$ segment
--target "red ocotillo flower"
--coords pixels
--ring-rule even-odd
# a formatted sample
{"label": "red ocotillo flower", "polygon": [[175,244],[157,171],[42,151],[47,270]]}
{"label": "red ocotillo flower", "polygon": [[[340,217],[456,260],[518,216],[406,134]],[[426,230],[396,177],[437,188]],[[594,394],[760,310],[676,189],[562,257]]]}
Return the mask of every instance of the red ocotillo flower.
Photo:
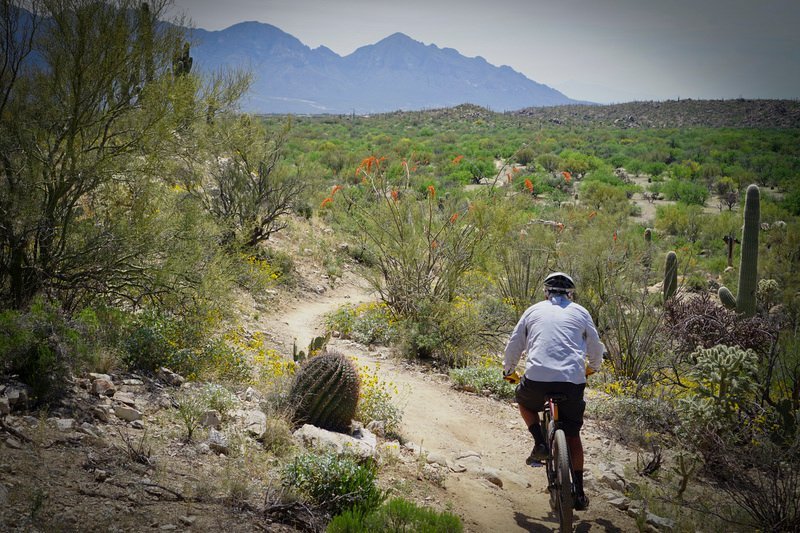
{"label": "red ocotillo flower", "polygon": [[612,237],[613,241],[616,243],[617,239],[617,233],[618,232],[614,231]]}
{"label": "red ocotillo flower", "polygon": [[326,197],[322,202],[320,206],[320,208],[324,208],[333,202],[333,198],[331,197]]}
{"label": "red ocotillo flower", "polygon": [[427,188],[429,196],[431,199],[435,198],[436,193],[435,188],[433,185],[429,185]]}
{"label": "red ocotillo flower", "polygon": [[332,189],[330,196],[332,198],[336,193],[338,191],[342,189],[341,185],[335,185]]}
{"label": "red ocotillo flower", "polygon": [[563,171],[562,174],[566,182],[569,183],[571,180],[571,176],[570,172],[566,171]]}
{"label": "red ocotillo flower", "polygon": [[452,161],[453,164],[459,164],[463,158],[465,156],[461,155],[457,155]]}
{"label": "red ocotillo flower", "polygon": [[391,192],[391,198],[395,201],[397,201],[399,197],[399,193],[398,193],[397,189],[392,189]]}
{"label": "red ocotillo flower", "polygon": [[457,213],[453,213],[449,220],[449,221],[451,224],[456,222],[459,216],[459,214]]}
{"label": "red ocotillo flower", "polygon": [[596,211],[592,211],[588,216],[589,221],[590,220],[594,218],[597,214],[597,212]]}
{"label": "red ocotillo flower", "polygon": [[533,193],[534,187],[533,189],[533,185],[530,179],[526,179],[524,183],[525,188],[531,193]]}

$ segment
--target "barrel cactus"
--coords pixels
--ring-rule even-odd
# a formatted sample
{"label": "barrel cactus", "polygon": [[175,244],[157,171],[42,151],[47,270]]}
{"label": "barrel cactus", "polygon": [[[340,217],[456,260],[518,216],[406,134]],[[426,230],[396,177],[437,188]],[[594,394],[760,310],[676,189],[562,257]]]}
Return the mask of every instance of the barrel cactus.
{"label": "barrel cactus", "polygon": [[726,307],[735,308],[737,312],[749,316],[755,314],[756,308],[757,275],[758,257],[758,247],[760,223],[760,193],[757,185],[753,184],[747,187],[744,211],[744,223],[741,244],[741,255],[740,262],[738,292],[735,298],[729,289],[721,286],[718,292],[720,300]]}
{"label": "barrel cactus", "polygon": [[334,351],[326,351],[309,359],[298,370],[289,395],[289,400],[295,409],[294,420],[298,425],[307,423],[330,431],[347,432],[355,415],[360,391],[360,378],[355,364],[342,354]]}

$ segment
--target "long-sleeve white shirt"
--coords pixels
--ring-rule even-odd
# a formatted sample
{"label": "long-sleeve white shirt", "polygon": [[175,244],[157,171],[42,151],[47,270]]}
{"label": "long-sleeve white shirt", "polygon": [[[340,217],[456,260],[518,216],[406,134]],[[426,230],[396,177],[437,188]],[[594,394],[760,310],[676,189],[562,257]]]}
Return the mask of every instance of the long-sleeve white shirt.
{"label": "long-sleeve white shirt", "polygon": [[527,352],[525,374],[526,379],[545,382],[569,382],[579,384],[586,382],[584,357],[588,355],[590,368],[600,369],[605,348],[600,339],[591,316],[585,308],[560,294],[549,299],[534,304],[525,311],[513,331],[505,348],[504,370],[507,374],[514,370],[523,352]]}

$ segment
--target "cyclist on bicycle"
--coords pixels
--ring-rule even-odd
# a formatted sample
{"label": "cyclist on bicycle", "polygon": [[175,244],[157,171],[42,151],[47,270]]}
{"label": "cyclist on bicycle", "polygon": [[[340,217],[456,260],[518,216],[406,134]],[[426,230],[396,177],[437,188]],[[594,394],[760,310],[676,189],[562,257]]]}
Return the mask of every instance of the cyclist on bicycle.
{"label": "cyclist on bicycle", "polygon": [[559,417],[566,437],[572,463],[575,494],[575,510],[585,510],[588,506],[588,498],[584,495],[583,480],[584,455],[580,434],[585,406],[583,396],[586,383],[586,371],[584,359],[588,354],[590,368],[596,370],[600,368],[605,347],[600,340],[591,316],[585,308],[572,301],[576,285],[571,277],[562,272],[554,272],[544,279],[544,290],[546,299],[531,306],[523,314],[513,331],[505,348],[504,377],[513,373],[523,352],[527,353],[524,373],[516,390],[516,399],[522,417],[534,439],[534,447],[526,461],[528,465],[547,459],[548,451],[545,437],[542,433],[538,414],[545,402],[545,395],[549,393],[566,393],[567,400],[559,402]]}

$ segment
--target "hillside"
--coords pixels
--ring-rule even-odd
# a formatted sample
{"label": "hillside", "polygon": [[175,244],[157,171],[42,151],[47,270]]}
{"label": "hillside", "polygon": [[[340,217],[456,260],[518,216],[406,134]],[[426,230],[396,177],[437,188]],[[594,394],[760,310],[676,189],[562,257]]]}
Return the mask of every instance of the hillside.
{"label": "hillside", "polygon": [[[578,104],[543,107],[531,107],[501,114],[505,116],[523,120],[526,124],[544,127],[665,128],[705,127],[714,128],[767,128],[790,129],[800,128],[800,100],[686,100],[655,102],[636,102],[608,105],[594,105]],[[467,120],[488,119],[501,115],[482,107],[473,105],[461,105],[453,107],[419,112],[433,119]],[[398,112],[389,115],[403,116],[410,113]]]}

